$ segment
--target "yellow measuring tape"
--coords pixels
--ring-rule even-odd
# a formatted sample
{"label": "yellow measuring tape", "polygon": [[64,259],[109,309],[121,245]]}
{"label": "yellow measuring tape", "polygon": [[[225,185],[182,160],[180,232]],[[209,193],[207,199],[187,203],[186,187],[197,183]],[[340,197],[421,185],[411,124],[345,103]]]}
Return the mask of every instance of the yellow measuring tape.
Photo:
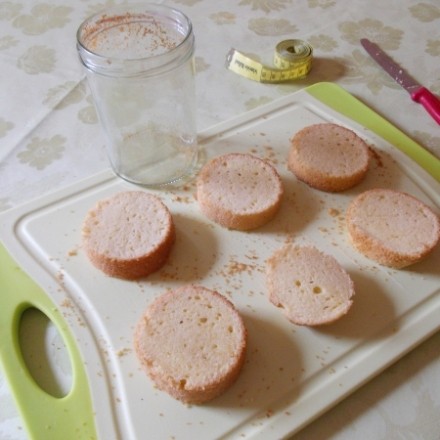
{"label": "yellow measuring tape", "polygon": [[291,80],[304,78],[309,72],[311,68],[313,51],[312,47],[307,43],[301,40],[295,39],[290,40],[285,40],[278,43],[275,49],[274,60],[275,68],[267,66],[243,54],[235,49],[231,49],[228,54],[226,60],[226,67],[230,70],[242,76],[252,80],[264,83],[277,83]]}

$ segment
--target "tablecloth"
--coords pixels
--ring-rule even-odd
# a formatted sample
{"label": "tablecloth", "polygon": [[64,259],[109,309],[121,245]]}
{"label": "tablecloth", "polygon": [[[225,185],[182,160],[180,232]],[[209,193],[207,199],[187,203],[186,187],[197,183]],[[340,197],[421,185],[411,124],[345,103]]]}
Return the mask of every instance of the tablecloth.
{"label": "tablecloth", "polygon": [[[363,36],[375,41],[434,93],[440,94],[440,2],[435,0],[271,0],[176,0],[162,2],[182,10],[192,19],[196,40],[196,73],[198,129],[203,129],[320,81],[337,83],[395,125],[440,159],[440,128],[421,106],[412,102],[408,94],[373,62],[358,43]],[[0,212],[52,190],[75,182],[108,167],[104,140],[83,71],[76,53],[76,30],[82,20],[104,7],[122,2],[85,0],[68,1],[16,0],[0,2]],[[293,439],[333,439],[418,439],[435,440],[440,438],[440,334],[437,333],[411,352],[296,435]],[[245,79],[225,69],[225,55],[233,47],[267,64],[271,64],[274,47],[281,39],[300,38],[310,43],[314,50],[313,69],[305,79],[279,84],[262,84]],[[26,433],[4,376],[0,372],[0,440],[26,439]],[[69,376],[69,369],[62,354],[62,344],[57,333],[49,329],[47,335],[62,375]]]}

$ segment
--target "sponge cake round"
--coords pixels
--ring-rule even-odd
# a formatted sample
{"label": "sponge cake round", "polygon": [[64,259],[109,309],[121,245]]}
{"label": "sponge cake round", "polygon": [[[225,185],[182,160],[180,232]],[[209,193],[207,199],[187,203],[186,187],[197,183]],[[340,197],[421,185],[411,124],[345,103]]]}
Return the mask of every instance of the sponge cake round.
{"label": "sponge cake round", "polygon": [[152,194],[141,191],[127,191],[118,193],[107,199],[99,201],[88,213],[84,221],[82,230],[83,240],[83,246],[91,262],[99,269],[108,275],[126,279],[135,279],[146,276],[159,269],[165,262],[170,252],[175,239],[175,230],[172,217],[168,209],[158,197]]}
{"label": "sponge cake round", "polygon": [[142,366],[158,388],[168,393],[173,397],[186,403],[202,403],[217,397],[233,384],[240,372],[245,359],[246,345],[246,329],[239,313],[227,298],[215,291],[196,285],[187,285],[159,296],[151,303],[138,323],[135,334],[135,349]]}
{"label": "sponge cake round", "polygon": [[240,153],[230,153],[213,159],[202,168],[197,180],[197,200],[202,211],[207,217],[226,228],[240,230],[251,230],[259,227],[270,221],[275,215],[280,207],[283,190],[282,182],[275,168],[267,162],[253,155]]}
{"label": "sponge cake round", "polygon": [[347,226],[352,243],[360,252],[369,258],[383,265],[399,269],[415,263],[423,259],[433,250],[440,240],[440,221],[438,215],[424,203],[410,195],[399,191],[378,188],[366,191],[358,195],[350,204],[347,210],[346,217]]}
{"label": "sponge cake round", "polygon": [[269,300],[276,306],[282,308],[283,312],[291,322],[299,325],[314,326],[331,323],[346,314],[352,305],[354,293],[354,285],[349,275],[340,265],[335,258],[320,251],[312,246],[297,246],[289,244],[278,250],[268,259],[266,269],[266,276]]}
{"label": "sponge cake round", "polygon": [[359,183],[365,176],[368,170],[370,157],[368,146],[357,134],[350,130],[336,124],[324,123],[308,126],[296,133],[291,142],[291,146],[288,157],[288,169],[294,173],[298,179],[316,189],[329,192],[339,192],[350,188]]}

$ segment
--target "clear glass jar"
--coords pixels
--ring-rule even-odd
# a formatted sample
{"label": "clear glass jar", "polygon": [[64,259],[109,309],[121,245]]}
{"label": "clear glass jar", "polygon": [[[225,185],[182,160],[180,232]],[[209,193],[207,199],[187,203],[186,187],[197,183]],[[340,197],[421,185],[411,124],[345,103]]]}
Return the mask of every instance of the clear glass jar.
{"label": "clear glass jar", "polygon": [[198,152],[195,107],[194,37],[191,22],[182,12],[165,6],[145,3],[134,5],[123,5],[110,8],[87,19],[79,28],[77,34],[77,47],[80,59],[85,68],[97,111],[106,136],[109,160],[116,174],[131,182],[147,186],[155,186],[174,182],[191,173],[197,161]]}

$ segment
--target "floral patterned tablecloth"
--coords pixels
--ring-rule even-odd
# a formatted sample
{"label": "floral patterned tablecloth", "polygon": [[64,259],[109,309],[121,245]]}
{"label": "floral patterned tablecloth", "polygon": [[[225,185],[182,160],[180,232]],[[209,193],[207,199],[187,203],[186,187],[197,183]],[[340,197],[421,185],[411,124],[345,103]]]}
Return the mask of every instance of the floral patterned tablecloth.
{"label": "floral patterned tablecloth", "polygon": [[[197,42],[196,52],[198,124],[200,130],[320,81],[336,82],[387,119],[435,155],[440,158],[440,128],[419,105],[413,104],[406,92],[381,71],[360,46],[359,39],[363,37],[376,41],[431,91],[440,94],[440,0],[262,0],[175,0],[163,2],[182,10],[192,19]],[[0,0],[0,211],[8,209],[54,189],[75,182],[108,166],[103,138],[85,78],[77,57],[75,42],[76,28],[85,17],[106,6],[120,2],[113,0],[102,2],[94,0]],[[417,439],[438,440],[440,436],[440,334],[436,334],[294,437],[298,439]],[[224,64],[227,53],[232,46],[270,65],[275,43],[288,38],[302,38],[314,47],[313,69],[306,79],[273,85],[252,82],[226,70]],[[0,374],[0,440],[15,440],[27,438],[4,376]],[[57,333],[48,329],[48,345],[55,352],[63,347]],[[70,374],[62,354],[53,356],[66,378]]]}

